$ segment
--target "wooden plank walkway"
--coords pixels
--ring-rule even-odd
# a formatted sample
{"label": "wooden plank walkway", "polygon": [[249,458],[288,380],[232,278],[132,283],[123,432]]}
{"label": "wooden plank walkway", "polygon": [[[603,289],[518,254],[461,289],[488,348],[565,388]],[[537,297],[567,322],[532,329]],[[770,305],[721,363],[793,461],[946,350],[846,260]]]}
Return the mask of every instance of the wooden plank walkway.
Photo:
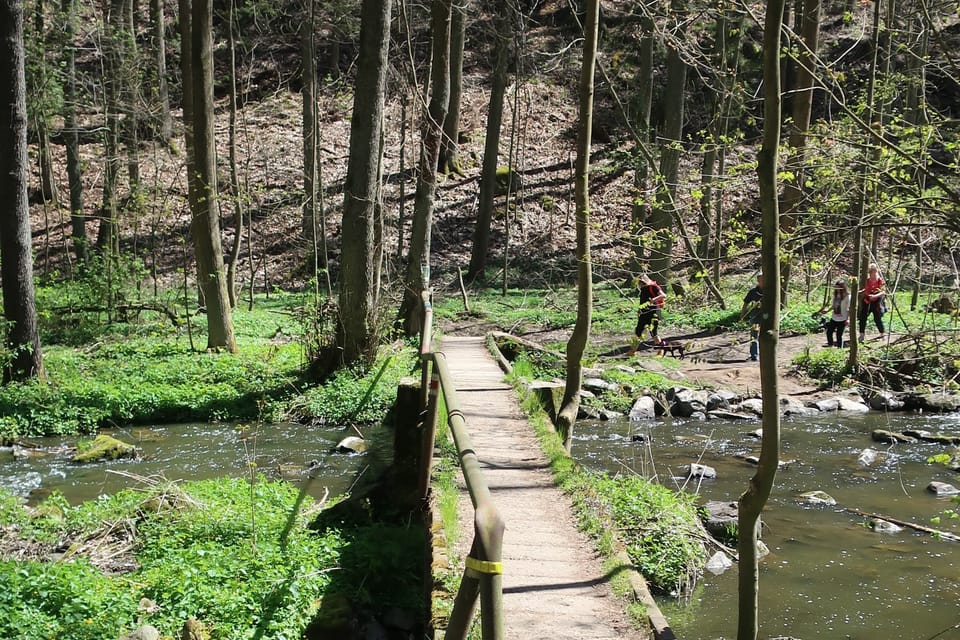
{"label": "wooden plank walkway", "polygon": [[[503,374],[485,348],[483,337],[445,337],[441,349],[445,354],[474,448],[481,462],[494,500],[506,523],[503,553],[503,580],[506,633],[507,638],[566,640],[629,640],[649,637],[629,624],[621,602],[611,592],[591,540],[577,529],[569,498],[555,486],[547,459],[542,453],[531,425],[521,413],[513,389],[502,381]],[[462,484],[460,510],[462,534],[458,543],[461,557],[466,555],[473,537],[473,508]]]}

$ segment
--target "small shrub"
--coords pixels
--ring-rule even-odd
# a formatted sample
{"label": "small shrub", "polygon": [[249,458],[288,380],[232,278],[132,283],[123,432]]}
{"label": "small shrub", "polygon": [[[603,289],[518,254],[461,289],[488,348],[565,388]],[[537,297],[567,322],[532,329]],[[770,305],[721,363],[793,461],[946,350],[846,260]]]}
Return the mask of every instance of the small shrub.
{"label": "small shrub", "polygon": [[829,348],[816,351],[808,350],[794,358],[793,365],[810,377],[828,385],[836,385],[841,383],[850,373],[847,361],[848,355],[847,350]]}

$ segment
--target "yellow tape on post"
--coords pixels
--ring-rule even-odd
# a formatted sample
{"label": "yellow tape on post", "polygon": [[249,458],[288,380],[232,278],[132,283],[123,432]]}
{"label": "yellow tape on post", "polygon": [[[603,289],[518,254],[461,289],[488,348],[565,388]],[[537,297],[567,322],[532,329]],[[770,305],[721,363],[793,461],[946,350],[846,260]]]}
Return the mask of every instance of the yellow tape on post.
{"label": "yellow tape on post", "polygon": [[[474,574],[484,574],[499,575],[503,573],[503,567],[502,562],[483,561],[469,556],[465,558],[465,566],[468,573],[473,572]],[[474,577],[480,577],[476,575]]]}

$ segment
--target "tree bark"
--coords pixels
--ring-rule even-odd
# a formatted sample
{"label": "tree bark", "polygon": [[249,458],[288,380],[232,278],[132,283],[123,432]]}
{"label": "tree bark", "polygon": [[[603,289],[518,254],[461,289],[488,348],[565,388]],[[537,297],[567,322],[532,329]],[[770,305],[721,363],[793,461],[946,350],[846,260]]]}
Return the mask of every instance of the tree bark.
{"label": "tree bark", "polygon": [[575,189],[578,291],[577,320],[567,344],[566,357],[566,373],[564,394],[557,420],[557,428],[567,452],[571,451],[573,428],[579,408],[582,379],[582,357],[590,335],[592,319],[592,260],[590,250],[590,232],[589,179],[595,67],[597,51],[600,0],[589,0],[584,25],[584,45],[579,86],[579,121],[575,177]]}
{"label": "tree bark", "polygon": [[[652,108],[654,60],[653,54],[655,25],[652,18],[646,17],[641,20],[642,35],[639,48],[638,79],[636,106],[639,119],[638,132],[641,144],[648,144],[652,136],[651,112]],[[645,250],[644,244],[641,240],[651,209],[649,196],[649,177],[651,165],[646,156],[642,153],[635,159],[633,203],[631,209],[631,239],[633,271],[645,270],[643,266]]]}
{"label": "tree bark", "polygon": [[100,215],[100,222],[97,239],[97,247],[108,256],[116,256],[119,252],[118,208],[117,193],[120,164],[119,152],[121,93],[122,79],[119,38],[123,23],[122,0],[111,0],[105,7],[106,12],[103,17],[104,29],[107,35],[105,39],[105,55],[106,73],[103,80],[105,101],[104,110],[106,125],[103,130],[104,140],[104,156],[103,191]]}
{"label": "tree bark", "polygon": [[79,150],[79,138],[77,128],[77,94],[75,30],[77,4],[76,0],[63,0],[61,6],[64,22],[63,30],[64,36],[64,48],[63,46],[65,76],[64,83],[64,130],[66,154],[66,165],[70,197],[71,238],[74,254],[78,262],[82,264],[88,260],[89,241],[86,230],[86,218],[84,214],[83,200],[82,168]]}
{"label": "tree bark", "polygon": [[483,275],[489,251],[490,233],[496,195],[496,177],[504,100],[508,76],[507,69],[510,50],[509,19],[511,9],[508,2],[502,2],[498,4],[501,19],[497,22],[495,53],[495,63],[493,72],[491,93],[488,107],[484,149],[481,171],[477,220],[472,239],[471,258],[467,274],[469,280]]}
{"label": "tree bark", "polygon": [[[790,150],[784,170],[793,174],[793,178],[784,183],[780,207],[783,217],[784,231],[789,234],[796,228],[799,208],[804,190],[807,135],[810,125],[819,36],[821,5],[820,0],[803,0],[797,19],[800,23],[800,35],[802,42],[794,67],[792,95],[792,120],[788,142]],[[792,261],[788,258],[782,266],[782,276],[781,305],[785,308],[788,302],[789,284],[792,272]]]}
{"label": "tree bark", "polygon": [[388,71],[388,57],[392,1],[364,0],[361,9],[360,49],[351,130],[349,155],[342,220],[342,265],[340,291],[340,320],[336,339],[345,363],[374,357],[377,341],[375,316],[374,261],[375,212],[379,198],[379,162],[385,88]]}
{"label": "tree bark", "polygon": [[317,234],[316,186],[318,153],[316,136],[317,126],[316,110],[317,86],[316,53],[314,39],[314,19],[313,0],[307,0],[304,4],[304,13],[300,25],[302,93],[302,139],[303,161],[303,180],[304,196],[302,214],[302,233],[311,251],[311,255],[314,266],[319,265]]}
{"label": "tree bark", "polygon": [[167,78],[165,42],[165,19],[164,0],[150,0],[150,8],[153,33],[153,51],[156,65],[157,81],[156,95],[160,110],[159,119],[159,134],[161,139],[165,144],[169,144],[173,134],[172,119]]}
{"label": "tree bark", "polygon": [[[230,65],[229,82],[229,113],[228,136],[230,182],[234,217],[234,237],[226,267],[227,289],[231,308],[236,308],[238,304],[238,288],[236,282],[242,237],[244,229],[244,203],[238,171],[237,142],[238,99],[236,77],[237,72],[236,57],[236,33],[235,0],[228,0],[228,45]],[[252,254],[248,259],[253,260]]]}
{"label": "tree bark", "polygon": [[451,9],[451,26],[449,63],[450,69],[450,91],[447,111],[444,122],[438,170],[444,173],[454,173],[463,176],[459,155],[459,141],[465,35],[466,19],[465,3],[459,1],[453,3]]}
{"label": "tree bark", "polygon": [[764,275],[764,289],[761,303],[760,334],[760,373],[762,400],[762,446],[757,470],[739,500],[739,519],[738,627],[737,640],[756,640],[758,631],[758,603],[759,575],[757,545],[760,533],[760,515],[772,489],[779,463],[780,449],[780,416],[777,361],[780,319],[779,292],[779,270],[780,266],[778,197],[777,188],[777,156],[780,139],[781,93],[779,57],[784,0],[769,0],[766,11],[763,45],[764,129],[757,170],[762,216],[762,263]]}
{"label": "tree bark", "polygon": [[11,360],[4,366],[3,382],[43,377],[43,362],[39,337],[33,280],[32,243],[27,187],[29,174],[27,146],[27,124],[23,3],[19,0],[0,0],[0,276],[2,283],[4,317],[9,327],[4,344]]}
{"label": "tree bark", "polygon": [[[656,199],[650,215],[650,224],[653,235],[649,257],[650,275],[663,285],[669,283],[671,276],[674,235],[673,221],[676,214],[676,197],[683,128],[686,71],[688,67],[681,57],[678,44],[671,44],[667,54],[667,85],[664,101],[665,118],[663,136],[664,142],[661,146],[659,175],[657,181]],[[685,0],[672,0],[671,9],[678,38],[681,32],[680,24],[686,12]]]}
{"label": "tree bark", "polygon": [[194,152],[198,198],[192,214],[191,228],[198,267],[199,283],[204,295],[208,324],[208,349],[224,349],[230,352],[236,352],[236,346],[229,297],[227,290],[217,205],[218,193],[216,168],[213,97],[212,12],[213,0],[193,0],[191,26],[192,43]]}
{"label": "tree bark", "polygon": [[449,56],[451,9],[451,0],[432,0],[431,25],[433,44],[431,80],[432,90],[428,113],[424,121],[414,213],[405,279],[403,299],[398,316],[398,322],[407,336],[417,335],[421,329],[420,292],[429,286],[432,218],[437,177],[436,169],[440,150],[441,128],[445,118],[449,97]]}

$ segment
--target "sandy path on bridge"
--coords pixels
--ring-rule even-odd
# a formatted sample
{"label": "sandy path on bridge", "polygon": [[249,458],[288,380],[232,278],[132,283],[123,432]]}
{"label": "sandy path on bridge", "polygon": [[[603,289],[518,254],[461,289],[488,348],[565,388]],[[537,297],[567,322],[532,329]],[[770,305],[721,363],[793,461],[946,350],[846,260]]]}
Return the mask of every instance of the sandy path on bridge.
{"label": "sandy path on bridge", "polygon": [[[612,594],[591,540],[577,529],[569,498],[555,486],[547,463],[532,428],[520,411],[513,390],[502,381],[502,373],[485,349],[483,338],[446,336],[442,344],[475,450],[482,464],[494,500],[506,522],[503,559],[504,608],[507,638],[563,640],[641,640],[649,635],[632,627],[625,614],[622,603]],[[473,509],[461,479],[459,556],[466,556],[473,537]]]}

